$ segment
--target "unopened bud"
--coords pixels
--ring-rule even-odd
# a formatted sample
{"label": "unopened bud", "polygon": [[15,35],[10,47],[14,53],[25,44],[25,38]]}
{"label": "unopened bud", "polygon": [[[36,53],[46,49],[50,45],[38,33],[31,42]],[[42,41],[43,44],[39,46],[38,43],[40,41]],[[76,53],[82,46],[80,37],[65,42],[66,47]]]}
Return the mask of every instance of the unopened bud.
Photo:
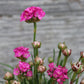
{"label": "unopened bud", "polygon": [[37,41],[34,41],[32,44],[33,47],[36,48],[40,48],[41,46],[41,42]]}
{"label": "unopened bud", "polygon": [[39,64],[42,65],[44,63],[42,58],[41,58],[37,56],[35,59],[35,64]]}
{"label": "unopened bud", "polygon": [[32,61],[29,62],[30,66],[33,66],[34,65]]}
{"label": "unopened bud", "polygon": [[48,60],[49,63],[52,63],[53,62],[53,58],[51,57],[49,57]]}
{"label": "unopened bud", "polygon": [[[12,84],[14,80],[10,80],[10,82],[9,80],[10,84]],[[6,79],[5,84],[9,84],[7,80]]]}
{"label": "unopened bud", "polygon": [[61,50],[63,50],[67,48],[68,47],[64,44],[66,43],[61,43],[61,41],[58,45],[58,48]]}
{"label": "unopened bud", "polygon": [[21,83],[15,80],[10,84],[21,84]]}
{"label": "unopened bud", "polygon": [[12,73],[8,72],[7,72],[4,77],[5,80],[10,80],[14,79],[14,75]]}
{"label": "unopened bud", "polygon": [[32,77],[27,77],[28,80],[32,80]]}
{"label": "unopened bud", "polygon": [[38,66],[38,72],[41,73],[45,72],[46,71],[46,67],[42,65]]}
{"label": "unopened bud", "polygon": [[71,54],[71,49],[67,49],[67,48],[63,50],[62,51],[63,55],[66,56],[70,56]]}
{"label": "unopened bud", "polygon": [[82,62],[76,62],[78,63],[74,63],[72,64],[71,62],[71,64],[72,70],[78,74],[83,72],[84,70],[84,66],[80,63]]}
{"label": "unopened bud", "polygon": [[84,52],[80,52],[81,59],[82,58],[84,58]]}
{"label": "unopened bud", "polygon": [[84,84],[84,78],[83,78],[80,83],[80,84]]}
{"label": "unopened bud", "polygon": [[8,81],[5,81],[5,84],[8,84]]}
{"label": "unopened bud", "polygon": [[81,61],[83,65],[84,63],[84,58],[81,58]]}

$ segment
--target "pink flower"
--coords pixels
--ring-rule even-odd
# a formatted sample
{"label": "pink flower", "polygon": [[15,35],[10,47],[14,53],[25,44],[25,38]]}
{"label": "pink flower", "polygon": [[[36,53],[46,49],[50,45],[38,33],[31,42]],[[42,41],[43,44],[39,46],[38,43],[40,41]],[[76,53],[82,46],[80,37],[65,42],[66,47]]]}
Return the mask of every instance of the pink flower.
{"label": "pink flower", "polygon": [[48,65],[50,70],[52,71],[56,68],[56,64],[52,63],[51,63]]}
{"label": "pink flower", "polygon": [[18,68],[16,68],[13,70],[13,74],[17,76],[18,74],[19,76],[20,72]]}
{"label": "pink flower", "polygon": [[16,57],[20,59],[26,59],[31,56],[30,55],[30,54],[28,50],[30,49],[22,46],[14,49],[15,54],[15,58]]}
{"label": "pink flower", "polygon": [[62,83],[66,80],[64,79],[68,79],[67,72],[68,70],[66,68],[59,65],[57,68],[54,63],[51,63],[47,66],[49,66],[49,70],[47,71],[48,75],[52,78],[52,77],[56,79],[58,83],[59,84],[64,84]]}
{"label": "pink flower", "polygon": [[30,65],[28,63],[24,62],[19,61],[21,62],[19,62],[19,67],[22,72],[28,72],[26,71],[30,70]]}
{"label": "pink flower", "polygon": [[32,75],[32,71],[28,71],[27,74],[28,77],[31,77]]}
{"label": "pink flower", "polygon": [[36,18],[40,20],[45,16],[45,12],[39,7],[37,7],[31,6],[33,7],[29,7],[25,9],[22,13],[20,17],[21,17],[20,21],[26,21],[34,19],[36,20]]}

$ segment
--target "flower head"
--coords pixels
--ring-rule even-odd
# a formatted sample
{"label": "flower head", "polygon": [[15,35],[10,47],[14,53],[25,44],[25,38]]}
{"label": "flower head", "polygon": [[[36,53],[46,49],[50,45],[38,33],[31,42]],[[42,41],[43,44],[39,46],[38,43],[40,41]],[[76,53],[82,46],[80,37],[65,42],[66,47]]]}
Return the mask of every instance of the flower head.
{"label": "flower head", "polygon": [[52,57],[49,57],[48,60],[49,63],[52,63],[54,61]]}
{"label": "flower head", "polygon": [[54,64],[53,62],[48,65],[50,70],[51,71],[52,71],[56,68],[56,64]]}
{"label": "flower head", "polygon": [[21,62],[19,62],[19,67],[22,72],[28,72],[26,71],[30,70],[30,65],[28,63],[24,62],[19,61]]}
{"label": "flower head", "polygon": [[42,73],[46,71],[46,67],[42,65],[39,65],[38,68],[38,72]]}
{"label": "flower head", "polygon": [[28,71],[27,74],[28,77],[32,77],[32,71]]}
{"label": "flower head", "polygon": [[12,80],[14,77],[12,73],[8,72],[7,71],[4,77],[5,80]]}
{"label": "flower head", "polygon": [[41,42],[37,41],[34,41],[32,44],[33,47],[36,48],[40,48],[41,46]]}
{"label": "flower head", "polygon": [[63,55],[66,56],[70,56],[71,54],[71,49],[67,49],[67,48],[63,50],[62,51]]}
{"label": "flower head", "polygon": [[45,15],[45,13],[40,7],[36,7],[32,6],[33,7],[29,7],[25,9],[22,13],[20,17],[21,17],[20,21],[32,22],[36,22],[41,20]]}
{"label": "flower head", "polygon": [[78,62],[76,63],[71,63],[72,70],[77,73],[78,73],[78,74],[83,72],[84,70],[84,66],[80,63],[82,62]]}
{"label": "flower head", "polygon": [[[48,75],[52,78],[54,79],[52,80],[56,80],[58,83],[59,84],[64,84],[62,83],[66,80],[64,79],[68,79],[67,72],[68,70],[66,68],[59,65],[58,67],[54,66],[54,63],[50,64],[49,65],[49,70],[47,71]],[[53,69],[54,70],[50,70],[52,67]]]}
{"label": "flower head", "polygon": [[28,50],[30,49],[22,46],[14,49],[15,57],[20,58],[18,59],[24,60],[28,58],[29,56],[30,58],[30,54]]}
{"label": "flower head", "polygon": [[35,60],[35,64],[39,64],[42,65],[44,63],[42,58],[41,58],[37,56],[36,57],[34,60]]}
{"label": "flower head", "polygon": [[63,50],[67,48],[68,47],[64,44],[66,43],[61,43],[61,41],[58,45],[58,48],[61,50]]}
{"label": "flower head", "polygon": [[20,74],[20,70],[17,68],[16,67],[13,71],[13,74],[17,76],[18,75]]}

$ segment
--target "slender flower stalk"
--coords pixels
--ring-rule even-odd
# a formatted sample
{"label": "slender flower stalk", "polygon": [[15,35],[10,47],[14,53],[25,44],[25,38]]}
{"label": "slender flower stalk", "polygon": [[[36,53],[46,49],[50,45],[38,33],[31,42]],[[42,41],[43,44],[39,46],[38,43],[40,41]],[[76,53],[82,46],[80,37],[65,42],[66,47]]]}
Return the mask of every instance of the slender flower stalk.
{"label": "slender flower stalk", "polygon": [[9,80],[8,79],[8,84],[11,84]]}
{"label": "slender flower stalk", "polygon": [[35,21],[34,23],[34,34],[33,41],[37,40],[36,39],[36,32],[37,26]]}
{"label": "slender flower stalk", "polygon": [[59,63],[61,56],[61,50],[60,48],[59,54],[57,60],[57,65],[58,67]]}
{"label": "slender flower stalk", "polygon": [[52,84],[55,84],[55,80],[52,79]]}
{"label": "slender flower stalk", "polygon": [[40,75],[39,84],[41,84],[42,80],[42,73],[40,73]]}
{"label": "slender flower stalk", "polygon": [[64,59],[63,67],[66,65],[68,57],[65,56]]}
{"label": "slender flower stalk", "polygon": [[[37,30],[36,22],[34,22],[34,31],[33,42],[36,40],[36,28]],[[34,47],[34,57],[36,57],[36,49]]]}
{"label": "slender flower stalk", "polygon": [[[37,30],[36,22],[34,22],[34,31],[33,42],[36,41],[36,28]],[[34,67],[34,80],[36,80],[36,75],[37,71],[36,68],[36,64]],[[36,48],[34,48],[34,59],[36,56]],[[36,81],[35,82],[36,84]]]}
{"label": "slender flower stalk", "polygon": [[38,47],[36,50],[36,56],[38,56]]}
{"label": "slender flower stalk", "polygon": [[70,84],[73,84],[76,77],[76,73],[74,71],[72,78],[70,82]]}

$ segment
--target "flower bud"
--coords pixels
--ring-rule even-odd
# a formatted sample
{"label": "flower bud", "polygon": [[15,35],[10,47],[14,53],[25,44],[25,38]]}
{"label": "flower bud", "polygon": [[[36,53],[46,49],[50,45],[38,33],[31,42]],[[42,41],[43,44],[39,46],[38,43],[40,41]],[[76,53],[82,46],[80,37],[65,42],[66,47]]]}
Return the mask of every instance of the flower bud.
{"label": "flower bud", "polygon": [[33,47],[36,48],[40,48],[41,46],[41,42],[37,41],[34,41],[32,44]]}
{"label": "flower bud", "polygon": [[29,62],[30,66],[33,66],[34,65],[32,61]]}
{"label": "flower bud", "polygon": [[41,65],[39,66],[38,67],[38,72],[42,73],[46,71],[46,67],[42,65]]}
{"label": "flower bud", "polygon": [[8,72],[7,72],[4,77],[5,80],[10,80],[14,79],[14,77],[12,73]]}
{"label": "flower bud", "polygon": [[58,45],[58,48],[61,50],[63,50],[67,48],[68,47],[64,44],[66,43],[61,43],[61,41]]}
{"label": "flower bud", "polygon": [[32,77],[27,77],[28,80],[32,80]]}
{"label": "flower bud", "polygon": [[10,84],[21,84],[21,83],[15,80]]}
{"label": "flower bud", "polygon": [[74,63],[72,64],[71,62],[71,64],[72,70],[78,74],[82,73],[84,70],[84,66],[80,63],[82,62],[76,62],[78,63]]}
{"label": "flower bud", "polygon": [[49,63],[52,63],[53,62],[53,58],[51,57],[49,57],[48,60]]}
{"label": "flower bud", "polygon": [[84,84],[84,78],[83,78],[80,83],[80,84]]}
{"label": "flower bud", "polygon": [[35,64],[40,64],[41,66],[44,62],[43,61],[43,59],[41,59],[41,58],[37,56],[35,59]]}
{"label": "flower bud", "polygon": [[70,56],[71,54],[71,49],[67,49],[67,48],[63,50],[62,51],[63,55],[66,56]]}
{"label": "flower bud", "polygon": [[8,84],[8,81],[5,81],[5,84]]}
{"label": "flower bud", "polygon": [[[10,84],[12,84],[14,80],[10,80]],[[6,79],[5,84],[9,84],[7,80]]]}
{"label": "flower bud", "polygon": [[84,58],[84,52],[80,52],[81,59],[82,58]]}
{"label": "flower bud", "polygon": [[84,64],[84,58],[81,59],[82,64]]}

